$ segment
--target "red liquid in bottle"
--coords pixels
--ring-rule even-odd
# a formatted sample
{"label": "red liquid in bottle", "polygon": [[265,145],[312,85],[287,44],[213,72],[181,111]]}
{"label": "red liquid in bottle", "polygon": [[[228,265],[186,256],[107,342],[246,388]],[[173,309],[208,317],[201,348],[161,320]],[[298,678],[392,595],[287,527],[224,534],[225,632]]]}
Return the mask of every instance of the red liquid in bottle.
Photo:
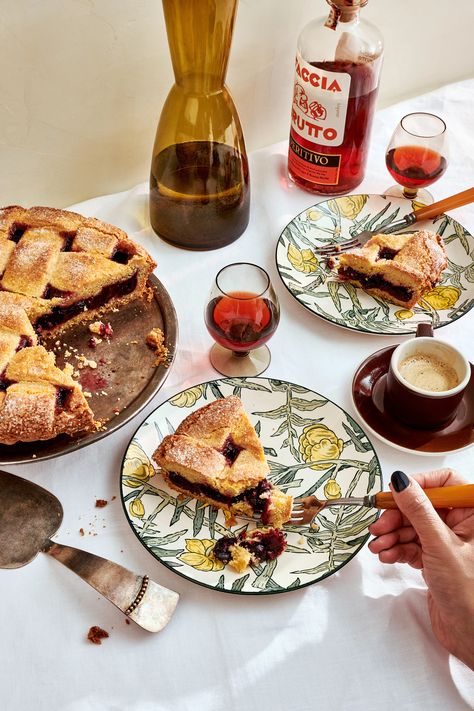
{"label": "red liquid in bottle", "polygon": [[[369,65],[343,61],[327,61],[323,62],[310,62],[309,65],[331,72],[343,72],[350,75],[351,79],[343,141],[340,145],[334,146],[322,145],[308,141],[301,137],[292,125],[290,133],[290,144],[288,166],[290,175],[294,182],[306,190],[320,194],[336,195],[351,191],[360,184],[364,177],[369,145],[369,140],[378,87],[374,77],[373,68]],[[319,158],[319,163],[321,167],[320,176],[306,177],[308,158],[311,163],[318,161],[318,155],[330,158]],[[305,150],[316,157],[304,154]]]}
{"label": "red liquid in bottle", "polygon": [[213,299],[207,306],[205,320],[208,331],[217,343],[230,350],[244,353],[258,347],[267,341],[275,331],[279,321],[279,313],[277,307],[269,300],[248,292],[236,292]]}
{"label": "red liquid in bottle", "polygon": [[410,146],[408,145],[395,148],[388,151],[386,155],[386,165],[392,177],[401,185],[408,188],[417,188],[429,186],[438,179],[445,171],[447,167],[447,160],[436,151],[422,146]]}

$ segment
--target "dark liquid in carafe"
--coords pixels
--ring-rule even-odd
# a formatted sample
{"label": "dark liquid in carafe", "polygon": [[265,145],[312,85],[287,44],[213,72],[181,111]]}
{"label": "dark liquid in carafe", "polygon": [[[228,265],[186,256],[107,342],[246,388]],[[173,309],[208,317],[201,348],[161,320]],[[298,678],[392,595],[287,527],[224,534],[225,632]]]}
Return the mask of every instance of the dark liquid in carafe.
{"label": "dark liquid in carafe", "polygon": [[152,164],[150,180],[150,213],[152,229],[163,239],[178,246],[191,249],[212,249],[224,246],[234,241],[243,233],[248,224],[250,203],[248,162],[234,147],[225,144],[205,141],[178,143],[168,147],[156,156]]}

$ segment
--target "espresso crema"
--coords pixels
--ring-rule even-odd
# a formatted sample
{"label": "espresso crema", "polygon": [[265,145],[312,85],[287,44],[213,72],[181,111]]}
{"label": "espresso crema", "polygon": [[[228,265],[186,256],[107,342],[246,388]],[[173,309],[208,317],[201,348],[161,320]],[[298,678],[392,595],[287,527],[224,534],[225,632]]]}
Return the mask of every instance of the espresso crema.
{"label": "espresso crema", "polygon": [[433,355],[421,353],[416,353],[405,358],[399,365],[399,371],[402,377],[410,384],[420,389],[433,392],[437,392],[448,391],[454,388],[459,384],[460,380],[456,371],[449,363],[440,359]]}

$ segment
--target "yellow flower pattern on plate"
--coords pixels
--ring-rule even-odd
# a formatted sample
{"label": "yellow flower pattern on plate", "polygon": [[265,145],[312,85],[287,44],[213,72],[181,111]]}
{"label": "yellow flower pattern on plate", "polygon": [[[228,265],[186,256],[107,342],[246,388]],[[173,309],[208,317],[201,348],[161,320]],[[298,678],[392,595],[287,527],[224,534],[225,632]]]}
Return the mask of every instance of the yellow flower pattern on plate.
{"label": "yellow flower pattern on plate", "polygon": [[181,561],[197,570],[205,572],[218,571],[224,569],[224,563],[213,556],[212,552],[216,541],[209,539],[186,539],[185,543],[187,551],[178,556]]}
{"label": "yellow flower pattern on plate", "polygon": [[344,446],[342,439],[338,438],[335,433],[323,424],[310,425],[305,427],[299,439],[299,447],[302,457],[305,462],[317,462],[310,467],[319,470],[330,468],[332,460],[339,459]]}
{"label": "yellow flower pattern on plate", "polygon": [[129,488],[137,488],[150,479],[155,473],[154,469],[149,459],[143,450],[136,442],[132,442],[129,447],[126,459],[124,463],[123,472],[125,477],[124,482]]}
{"label": "yellow flower pattern on plate", "polygon": [[203,390],[202,386],[196,386],[188,389],[170,399],[170,403],[178,407],[192,407],[196,402],[203,394]]}
{"label": "yellow flower pattern on plate", "polygon": [[410,309],[400,309],[402,310],[397,310],[394,315],[398,319],[402,321],[405,320],[412,318],[414,316],[414,312]]}
{"label": "yellow flower pattern on plate", "polygon": [[338,214],[348,219],[354,219],[361,212],[367,201],[368,195],[362,194],[358,195],[341,197],[336,200],[329,200],[327,204],[329,209],[336,214]]}
{"label": "yellow flower pattern on plate", "polygon": [[324,493],[327,499],[337,499],[341,497],[341,487],[335,479],[329,479],[326,483],[324,487]]}
{"label": "yellow flower pattern on plate", "polygon": [[288,259],[292,265],[297,271],[309,274],[316,271],[319,263],[317,258],[313,252],[309,249],[298,250],[294,245],[290,244],[288,248]]}
{"label": "yellow flower pattern on plate", "polygon": [[462,292],[457,287],[449,286],[438,286],[423,295],[423,300],[427,302],[430,306],[436,310],[448,309],[454,306],[458,300]]}

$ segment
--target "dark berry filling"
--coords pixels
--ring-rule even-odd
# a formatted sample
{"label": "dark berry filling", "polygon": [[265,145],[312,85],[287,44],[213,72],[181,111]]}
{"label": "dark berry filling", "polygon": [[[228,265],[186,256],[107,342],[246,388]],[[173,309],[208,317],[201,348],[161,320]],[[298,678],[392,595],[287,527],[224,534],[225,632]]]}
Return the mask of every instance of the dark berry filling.
{"label": "dark berry filling", "polygon": [[232,464],[234,463],[239,453],[243,448],[236,444],[230,434],[226,439],[220,451],[226,459],[227,463]]}
{"label": "dark berry filling", "polygon": [[413,291],[409,288],[393,284],[387,281],[381,275],[367,275],[357,271],[349,267],[340,267],[338,272],[340,277],[343,279],[349,279],[359,281],[363,288],[376,288],[385,291],[393,297],[403,301],[410,301],[413,295]]}
{"label": "dark berry filling", "polygon": [[61,232],[61,237],[63,237],[64,241],[61,251],[67,252],[71,251],[72,244],[76,235],[76,231],[65,231]]}
{"label": "dark berry filling", "polygon": [[8,387],[14,383],[16,381],[12,381],[6,378],[5,371],[0,375],[0,391],[6,391]]}
{"label": "dark berry filling", "polygon": [[60,410],[64,409],[67,405],[68,400],[71,394],[72,390],[69,388],[58,385],[56,395],[56,410]]}
{"label": "dark berry filling", "polygon": [[18,223],[13,223],[10,228],[9,233],[9,240],[16,242],[14,243],[18,243],[27,228],[27,225]]}
{"label": "dark berry filling", "polygon": [[397,253],[398,255],[398,250],[395,250],[388,247],[382,247],[379,251],[377,258],[377,260],[382,259],[389,260],[393,260]]}
{"label": "dark berry filling", "polygon": [[213,549],[213,554],[217,559],[221,560],[224,564],[228,564],[230,561],[232,556],[232,552],[230,551],[230,547],[238,544],[238,538],[233,536],[225,536],[217,541]]}
{"label": "dark berry filling", "polygon": [[69,298],[73,296],[73,292],[58,289],[48,284],[45,289],[41,298],[49,300],[55,298]]}
{"label": "dark berry filling", "polygon": [[249,534],[245,531],[241,532],[238,536],[229,536],[218,540],[213,549],[213,555],[225,564],[229,563],[232,557],[231,547],[237,545],[250,551],[252,555],[257,562],[262,562],[271,561],[280,555],[285,549],[287,544],[285,535],[281,530],[272,528],[265,531],[257,529]]}
{"label": "dark berry filling", "polygon": [[271,483],[264,479],[256,486],[245,491],[237,496],[231,497],[225,496],[215,488],[207,484],[202,484],[191,482],[181,475],[175,472],[170,472],[169,475],[171,481],[181,488],[194,495],[200,495],[231,506],[232,505],[244,501],[249,504],[254,512],[261,514],[262,522],[268,523],[269,498],[261,498],[262,494],[271,491],[272,487]]}
{"label": "dark berry filling", "polygon": [[122,264],[127,264],[130,259],[131,259],[133,255],[127,248],[120,244],[119,244],[111,256],[111,259],[116,262]]}
{"label": "dark berry filling", "polygon": [[34,327],[38,334],[50,330],[74,317],[85,310],[99,308],[114,298],[127,295],[133,292],[136,287],[137,281],[137,273],[127,279],[118,283],[104,287],[98,294],[72,303],[60,306],[54,306],[49,314],[46,314],[38,318]]}
{"label": "dark berry filling", "polygon": [[18,345],[16,349],[17,352],[21,350],[26,347],[31,347],[33,344],[31,337],[27,336],[20,336],[20,340]]}

